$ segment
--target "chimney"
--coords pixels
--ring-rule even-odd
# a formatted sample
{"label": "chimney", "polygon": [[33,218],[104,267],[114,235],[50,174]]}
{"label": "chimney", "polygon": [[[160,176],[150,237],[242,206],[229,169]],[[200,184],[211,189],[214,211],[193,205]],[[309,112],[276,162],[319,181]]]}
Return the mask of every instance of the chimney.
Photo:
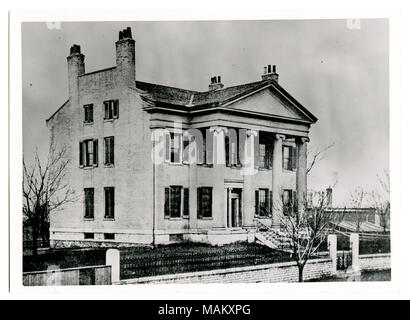
{"label": "chimney", "polygon": [[211,82],[209,86],[209,91],[213,91],[215,90],[222,89],[224,86],[222,82],[221,84],[221,76],[216,76],[211,78]]}
{"label": "chimney", "polygon": [[326,203],[328,207],[332,207],[332,188],[329,186],[326,190]]}
{"label": "chimney", "polygon": [[276,72],[276,65],[269,65],[265,67],[264,68],[264,72],[262,76],[262,80],[267,81],[272,81],[278,82],[279,75]]}
{"label": "chimney", "polygon": [[133,40],[130,27],[128,27],[119,32],[119,39],[116,43],[116,61],[117,69],[119,76],[119,80],[123,85],[128,86],[135,86],[135,41]]}
{"label": "chimney", "polygon": [[74,99],[79,98],[79,76],[83,75],[85,72],[84,56],[81,52],[81,49],[79,45],[73,44],[70,49],[70,54],[67,58],[68,68],[68,85],[69,97],[72,103],[75,103]]}

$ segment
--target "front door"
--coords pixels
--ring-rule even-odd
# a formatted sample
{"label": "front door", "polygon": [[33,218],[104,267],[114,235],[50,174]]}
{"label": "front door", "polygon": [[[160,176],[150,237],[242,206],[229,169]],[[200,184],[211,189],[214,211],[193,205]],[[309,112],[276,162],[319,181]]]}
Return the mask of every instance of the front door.
{"label": "front door", "polygon": [[233,192],[231,193],[230,206],[230,214],[231,226],[229,227],[241,227],[242,225],[242,214],[241,201],[241,197],[239,192]]}

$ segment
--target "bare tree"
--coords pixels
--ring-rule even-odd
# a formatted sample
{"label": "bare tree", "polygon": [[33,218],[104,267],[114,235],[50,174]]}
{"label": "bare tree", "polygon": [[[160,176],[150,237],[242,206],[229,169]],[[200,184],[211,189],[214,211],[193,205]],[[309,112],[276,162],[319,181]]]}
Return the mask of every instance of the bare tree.
{"label": "bare tree", "polygon": [[303,282],[303,271],[307,262],[318,250],[323,243],[327,241],[327,236],[330,232],[334,223],[340,222],[340,215],[336,215],[332,209],[328,209],[326,195],[324,192],[315,192],[309,201],[304,201],[302,210],[298,210],[296,204],[297,200],[283,203],[283,215],[280,215],[281,225],[282,231],[289,242],[292,252],[292,256],[297,265],[299,273],[299,282]]}
{"label": "bare tree", "polygon": [[327,151],[333,147],[334,147],[335,143],[331,143],[323,148],[312,150],[308,150],[308,154],[307,155],[309,160],[308,161],[307,169],[306,170],[306,174],[309,174],[315,165],[316,164],[325,158],[326,154],[325,156],[326,151]]}
{"label": "bare tree", "polygon": [[364,218],[361,210],[360,210],[365,202],[369,194],[361,187],[357,187],[350,195],[351,208],[358,209],[354,211],[354,218],[353,216],[356,226],[356,232],[359,233],[361,228],[361,224],[364,222]]}
{"label": "bare tree", "polygon": [[385,169],[382,176],[377,176],[381,190],[373,190],[371,193],[372,203],[380,217],[380,223],[383,228],[383,232],[386,233],[389,224],[390,216],[390,176],[388,171]]}
{"label": "bare tree", "polygon": [[67,183],[66,179],[67,168],[70,161],[66,156],[67,150],[65,146],[58,150],[53,143],[50,147],[47,159],[43,164],[36,150],[33,164],[28,166],[23,156],[23,223],[30,228],[32,243],[33,241],[33,255],[37,255],[37,242],[40,236],[44,240],[48,240],[49,234],[48,228],[49,224],[49,215],[53,210],[57,210],[67,203],[75,200],[74,192]]}

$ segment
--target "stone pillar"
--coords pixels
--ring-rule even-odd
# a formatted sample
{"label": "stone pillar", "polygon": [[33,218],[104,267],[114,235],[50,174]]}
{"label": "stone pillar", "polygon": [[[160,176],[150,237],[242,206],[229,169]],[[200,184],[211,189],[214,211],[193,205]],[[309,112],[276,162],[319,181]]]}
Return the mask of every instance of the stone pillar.
{"label": "stone pillar", "polygon": [[296,178],[297,205],[299,215],[303,214],[305,201],[306,201],[307,191],[307,177],[306,173],[307,167],[307,143],[309,142],[309,138],[305,137],[296,137],[297,153]]}
{"label": "stone pillar", "polygon": [[355,233],[351,233],[353,234],[350,234],[350,245],[352,253],[352,267],[353,271],[357,272],[360,271],[359,256],[359,234]]}
{"label": "stone pillar", "polygon": [[111,280],[112,284],[119,282],[120,278],[120,253],[118,249],[108,249],[106,252],[106,265],[112,266],[111,267]]}
{"label": "stone pillar", "polygon": [[212,134],[213,132],[213,168],[212,172],[213,176],[213,202],[212,206],[213,220],[213,227],[220,228],[224,228],[226,215],[224,212],[225,204],[224,180],[225,172],[226,161],[225,156],[225,135],[227,132],[227,127],[214,126],[209,129]]}
{"label": "stone pillar", "polygon": [[243,168],[240,173],[244,176],[252,176],[254,175],[258,172],[255,168],[255,138],[258,134],[259,133],[255,130],[246,130],[246,137],[244,145],[243,162]]}
{"label": "stone pillar", "polygon": [[328,235],[327,241],[328,245],[329,255],[332,262],[332,271],[331,269],[332,274],[336,274],[337,270],[337,236],[332,234],[330,235]]}
{"label": "stone pillar", "polygon": [[227,128],[225,127],[215,126],[208,129],[214,134],[213,137],[214,137],[213,144],[213,164],[216,165],[222,165],[225,167],[226,162],[225,153],[225,135],[227,132]]}
{"label": "stone pillar", "polygon": [[258,170],[256,167],[255,158],[255,148],[258,147],[257,143],[258,131],[254,130],[246,130],[244,145],[243,156],[244,162],[244,166],[241,172],[243,176],[242,205],[242,226],[246,228],[250,227],[254,227],[254,204],[253,206],[254,194],[253,183]]}
{"label": "stone pillar", "polygon": [[282,160],[282,152],[283,140],[285,140],[285,135],[279,134],[275,134],[274,139],[273,161],[272,180],[272,195],[273,199],[272,200],[273,204],[272,217],[272,226],[280,226],[280,218],[283,213],[282,204],[282,173],[283,169]]}

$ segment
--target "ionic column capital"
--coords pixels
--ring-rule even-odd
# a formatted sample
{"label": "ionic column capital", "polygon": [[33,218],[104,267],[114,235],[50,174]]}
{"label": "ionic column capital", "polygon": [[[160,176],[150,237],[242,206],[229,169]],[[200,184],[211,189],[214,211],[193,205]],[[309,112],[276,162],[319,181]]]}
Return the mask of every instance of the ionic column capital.
{"label": "ionic column capital", "polygon": [[248,137],[254,136],[254,137],[258,135],[258,131],[252,129],[248,129],[247,128],[246,133]]}
{"label": "ionic column capital", "polygon": [[218,126],[214,126],[209,128],[210,132],[212,132],[218,134],[222,133],[226,134],[228,131],[227,127]]}
{"label": "ionic column capital", "polygon": [[309,143],[310,141],[309,137],[299,137],[297,138],[302,144],[306,143]]}
{"label": "ionic column capital", "polygon": [[285,140],[286,138],[287,137],[283,134],[275,134],[275,140]]}

